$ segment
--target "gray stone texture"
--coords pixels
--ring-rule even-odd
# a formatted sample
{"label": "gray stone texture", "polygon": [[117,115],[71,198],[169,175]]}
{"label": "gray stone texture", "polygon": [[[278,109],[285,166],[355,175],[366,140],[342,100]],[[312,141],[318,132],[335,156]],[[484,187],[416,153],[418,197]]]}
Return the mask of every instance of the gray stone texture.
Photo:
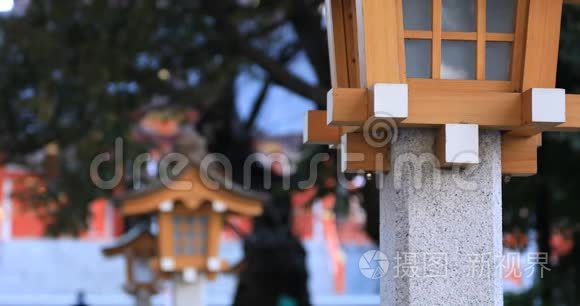
{"label": "gray stone texture", "polygon": [[381,281],[381,305],[503,305],[501,266],[502,244],[501,165],[501,138],[499,132],[480,131],[479,152],[481,164],[463,169],[440,170],[433,166],[436,162],[433,154],[436,131],[427,129],[402,129],[391,149],[392,169],[390,173],[377,178],[377,184],[381,185],[380,215],[381,251],[389,257],[390,267]]}

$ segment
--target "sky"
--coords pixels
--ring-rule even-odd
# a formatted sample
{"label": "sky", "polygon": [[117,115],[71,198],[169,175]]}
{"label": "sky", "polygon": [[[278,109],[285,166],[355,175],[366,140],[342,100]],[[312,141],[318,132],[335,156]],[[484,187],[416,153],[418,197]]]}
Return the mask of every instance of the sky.
{"label": "sky", "polygon": [[[307,111],[314,109],[314,104],[310,101],[289,91],[282,87],[277,85],[272,85],[265,98],[264,104],[256,121],[256,127],[262,132],[268,135],[276,135],[301,134],[304,126],[304,118]],[[238,113],[243,120],[247,119],[251,111],[256,98],[262,86],[262,81],[260,77],[248,72],[240,74],[236,81],[236,105]],[[300,53],[295,59],[288,64],[288,68],[291,72],[300,77],[310,84],[316,84],[317,81],[314,70],[303,53]]]}
{"label": "sky", "polygon": [[12,10],[14,5],[14,0],[0,0],[0,12],[7,12]]}

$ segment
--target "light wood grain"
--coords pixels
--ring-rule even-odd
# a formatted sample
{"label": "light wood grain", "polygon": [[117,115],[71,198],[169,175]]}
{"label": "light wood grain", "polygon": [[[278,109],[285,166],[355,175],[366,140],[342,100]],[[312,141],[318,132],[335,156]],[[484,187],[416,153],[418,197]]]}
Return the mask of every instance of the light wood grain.
{"label": "light wood grain", "polygon": [[[218,258],[219,254],[219,244],[221,239],[221,234],[223,227],[223,217],[220,213],[211,212],[210,217],[208,231],[208,239],[207,258]],[[208,271],[207,277],[211,280],[218,276],[212,271]],[[205,267],[207,264],[207,260],[206,262]]]}
{"label": "light wood grain", "polygon": [[516,93],[455,91],[415,90],[410,90],[409,97],[409,117],[401,122],[401,126],[434,126],[451,123],[466,123],[477,124],[485,128],[506,129],[519,125],[521,121],[521,94]]}
{"label": "light wood grain", "polygon": [[502,172],[504,175],[525,176],[535,175],[537,172],[537,137],[522,137],[503,135],[502,138],[502,150],[501,148],[502,156]]}
{"label": "light wood grain", "polygon": [[515,29],[515,34],[512,55],[512,62],[511,77],[514,90],[517,91],[522,92],[522,88],[523,68],[525,52],[525,42],[527,30],[528,19],[529,0],[518,0],[516,6]]}
{"label": "light wood grain", "polygon": [[378,148],[369,143],[365,138],[363,132],[355,132],[342,135],[341,150],[341,156],[342,170],[347,173],[366,172],[388,172],[390,169],[390,145],[383,146]]}
{"label": "light wood grain", "polygon": [[432,79],[440,79],[441,75],[441,53],[442,25],[442,0],[433,0],[433,25],[432,57]]}
{"label": "light wood grain", "polygon": [[403,35],[399,19],[401,15],[397,8],[398,8],[397,0],[357,0],[357,21],[359,48],[359,60],[361,68],[361,87],[372,88],[375,83],[401,83],[404,77],[404,73],[401,69],[401,60],[405,58],[400,54]]}
{"label": "light wood grain", "polygon": [[[346,51],[346,61],[348,76],[348,87],[352,88],[356,88],[360,87],[359,67],[357,38],[356,9],[356,5],[355,0],[343,0],[343,21],[345,33]],[[340,88],[344,86],[336,86]]]}
{"label": "light wood grain", "polygon": [[329,120],[327,120],[327,124],[334,126],[361,126],[368,117],[368,109],[367,105],[368,101],[368,90],[363,88],[335,88],[328,92],[328,98],[327,102],[329,115]]}
{"label": "light wood grain", "polygon": [[559,43],[563,0],[535,0],[530,2],[529,11],[526,45],[522,91],[525,91],[531,88],[555,88]]}
{"label": "light wood grain", "polygon": [[[429,127],[452,123],[468,123],[477,124],[485,128],[505,130],[510,130],[521,125],[522,111],[521,93],[469,90],[446,90],[427,88],[418,89],[410,85],[409,96],[409,117],[399,123],[403,127]],[[364,92],[358,92],[354,98],[336,99],[333,107],[343,110],[336,114],[336,122],[351,126],[361,126],[371,115],[359,106],[363,100]]]}
{"label": "light wood grain", "polygon": [[175,258],[174,250],[173,233],[173,225],[171,220],[172,214],[168,212],[164,212],[159,214],[158,220],[159,230],[158,238],[159,244],[159,252],[160,258]]}
{"label": "light wood grain", "polygon": [[413,90],[454,91],[470,91],[489,92],[487,91],[496,92],[513,92],[513,88],[510,81],[486,81],[464,80],[443,80],[421,79],[409,79],[408,82],[410,90],[415,91]]}
{"label": "light wood grain", "polygon": [[470,41],[474,41],[478,39],[478,33],[474,32],[442,32],[441,37],[445,40],[451,40]]}
{"label": "light wood grain", "polygon": [[327,125],[326,121],[327,119],[327,115],[326,111],[314,110],[316,111],[308,111],[306,115],[305,122],[305,127],[303,133],[303,138],[305,144],[318,144],[322,145],[339,144],[340,142],[340,128],[332,126]]}
{"label": "light wood grain", "polygon": [[580,131],[580,95],[568,94],[566,96],[566,122],[560,125],[553,127],[547,129],[547,131],[564,131],[562,132],[571,131]]}
{"label": "light wood grain", "polygon": [[331,75],[331,84],[333,88],[340,87],[348,87],[349,83],[348,74],[349,76],[346,49],[347,51],[346,37],[344,19],[343,0],[326,0],[325,5],[327,12],[327,29],[329,52]]}
{"label": "light wood grain", "polygon": [[486,63],[485,65],[486,57],[486,0],[477,0],[477,31],[476,54],[476,80],[485,80],[485,75]]}
{"label": "light wood grain", "polygon": [[406,55],[405,51],[404,28],[404,24],[403,5],[402,0],[396,0],[396,12],[398,13],[397,20],[397,27],[398,25],[397,32],[398,43],[399,65],[399,69],[400,83],[406,83],[407,79],[406,68]]}
{"label": "light wood grain", "polygon": [[405,30],[404,32],[405,38],[412,39],[418,39],[429,40],[433,38],[433,32],[431,31],[417,30]]}
{"label": "light wood grain", "polygon": [[488,41],[507,42],[513,42],[515,39],[515,34],[511,33],[486,33],[485,35],[485,39]]}

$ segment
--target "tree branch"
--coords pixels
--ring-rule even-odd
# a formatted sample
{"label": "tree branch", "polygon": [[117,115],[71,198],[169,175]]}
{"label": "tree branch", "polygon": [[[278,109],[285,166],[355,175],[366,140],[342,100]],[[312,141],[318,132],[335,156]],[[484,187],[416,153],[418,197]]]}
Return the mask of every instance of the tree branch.
{"label": "tree branch", "polygon": [[260,111],[264,103],[266,95],[268,91],[271,84],[271,80],[269,79],[264,82],[264,83],[254,103],[254,105],[251,113],[245,125],[246,129],[247,130],[251,130]]}
{"label": "tree branch", "polygon": [[320,85],[325,88],[330,88],[331,84],[330,75],[330,66],[328,58],[328,52],[327,37],[325,32],[321,26],[321,16],[317,13],[317,9],[321,1],[316,1],[296,0],[291,2],[294,7],[289,17],[290,21],[298,36],[302,47],[304,48],[305,52],[315,71]]}
{"label": "tree branch", "polygon": [[237,30],[235,26],[229,22],[223,12],[220,12],[218,7],[212,3],[206,3],[208,7],[208,11],[216,21],[216,27],[223,35],[226,46],[235,48],[245,57],[258,65],[268,73],[273,82],[294,92],[314,102],[318,108],[325,108],[326,90],[318,86],[314,86],[309,84],[305,81],[290,72],[278,61],[273,59],[264,52],[252,46],[249,41],[243,38]]}

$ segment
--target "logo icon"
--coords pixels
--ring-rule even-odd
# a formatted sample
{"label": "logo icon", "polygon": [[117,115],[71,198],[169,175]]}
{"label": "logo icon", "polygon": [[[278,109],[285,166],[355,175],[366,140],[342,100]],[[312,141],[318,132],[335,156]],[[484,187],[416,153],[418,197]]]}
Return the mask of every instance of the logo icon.
{"label": "logo icon", "polygon": [[371,279],[379,279],[385,276],[388,270],[389,266],[389,262],[386,255],[382,252],[377,250],[371,250],[366,252],[360,257],[359,262],[359,270],[366,278]]}
{"label": "logo icon", "polygon": [[396,121],[388,114],[380,113],[376,115],[380,117],[372,117],[365,121],[363,128],[363,135],[367,144],[368,144],[376,148],[380,148],[385,146],[390,143],[395,143],[398,138],[398,127]]}

